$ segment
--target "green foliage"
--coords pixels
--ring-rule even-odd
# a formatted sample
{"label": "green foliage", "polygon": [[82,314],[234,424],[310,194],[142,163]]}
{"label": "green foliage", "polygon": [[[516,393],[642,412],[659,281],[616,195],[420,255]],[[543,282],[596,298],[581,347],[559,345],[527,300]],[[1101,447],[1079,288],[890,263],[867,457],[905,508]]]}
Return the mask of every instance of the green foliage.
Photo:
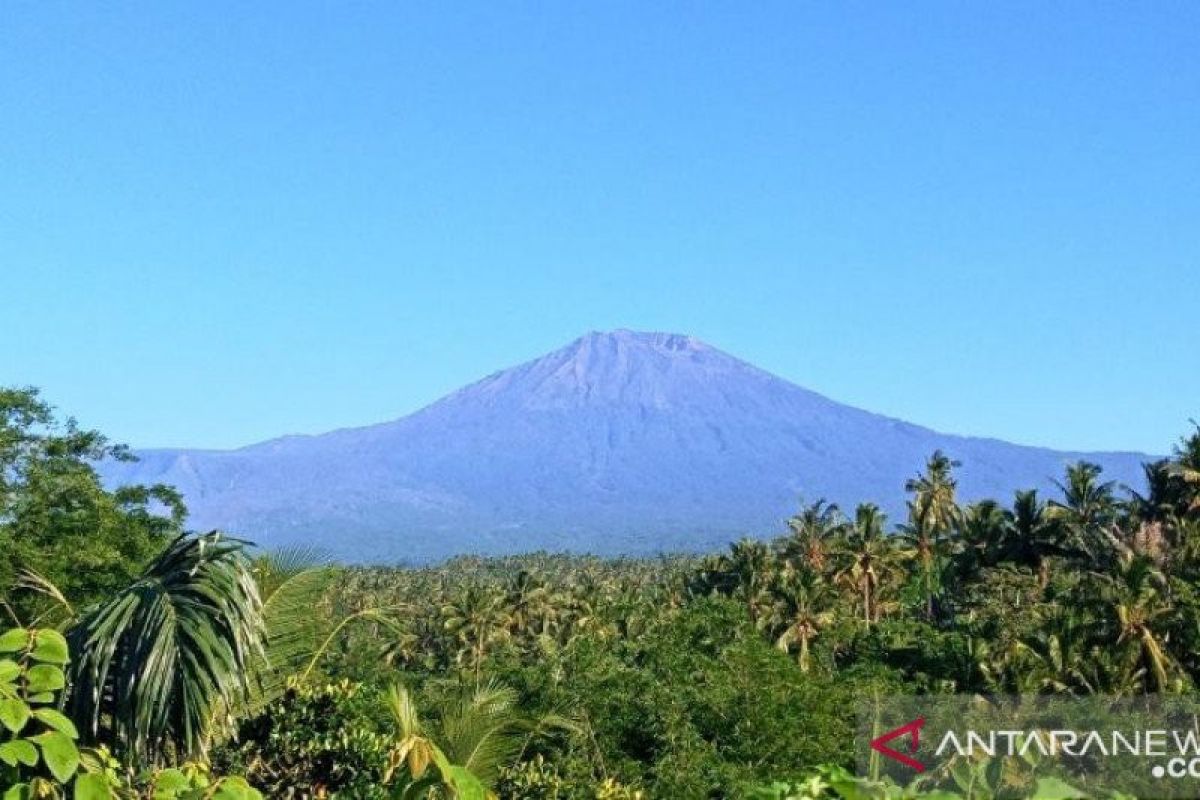
{"label": "green foliage", "polygon": [[78,731],[70,720],[53,707],[58,693],[65,685],[64,665],[69,661],[67,643],[58,631],[47,629],[17,629],[0,634],[0,751],[0,785],[14,787],[9,791],[48,791],[52,782],[65,785],[73,781],[81,765],[81,756],[77,745]]}
{"label": "green foliage", "polygon": [[315,686],[293,686],[260,713],[242,721],[234,738],[213,751],[214,764],[227,771],[241,772],[271,798],[297,798],[318,796],[368,798],[385,796],[381,787],[391,741],[383,732],[383,708],[357,684],[345,681]]}
{"label": "green foliage", "polygon": [[15,628],[0,634],[0,787],[4,800],[44,799],[55,800],[69,795],[77,800],[114,800],[121,798],[152,798],[158,800],[261,800],[262,796],[240,777],[214,778],[203,765],[194,764],[152,772],[132,780],[103,745],[94,749],[78,747],[79,732],[72,720],[53,707],[65,683],[64,667],[70,660],[67,640],[56,630]]}
{"label": "green foliage", "polygon": [[134,583],[86,614],[70,628],[69,637],[78,656],[71,673],[72,687],[68,707],[90,741],[106,741],[137,764],[154,764],[168,754],[186,757],[203,754],[216,711],[233,706],[249,688],[249,669],[263,645],[264,627],[258,590],[246,564],[242,542],[214,534],[178,537]]}
{"label": "green foliage", "polygon": [[1131,694],[1193,692],[1200,669],[1200,431],[1182,441],[1173,458],[1146,466],[1146,493],[1124,493],[1090,464],[1071,465],[1054,499],[1022,491],[1011,500],[959,504],[954,460],[937,452],[908,485],[909,517],[893,527],[874,504],[862,504],[849,516],[822,500],[802,507],[778,539],[737,541],[725,554],[640,560],[533,555],[495,559],[465,557],[427,568],[336,569],[301,551],[248,559],[240,542],[217,535],[181,536],[182,508],[167,488],[102,491],[89,463],[122,454],[96,434],[57,424],[34,392],[0,391],[0,584],[11,616],[58,614],[68,641],[43,624],[0,635],[0,770],[10,797],[153,798],[363,798],[629,800],[648,798],[992,798],[1007,790],[1048,800],[1078,796],[1070,784],[1049,775],[1002,776],[995,764],[955,762],[936,793],[927,778],[905,787],[853,777],[845,768],[853,737],[848,709],[856,697],[883,692]]}
{"label": "green foliage", "polygon": [[821,766],[804,779],[796,782],[776,781],[766,785],[749,786],[745,791],[746,800],[830,800],[835,797],[844,800],[993,800],[999,797],[1024,797],[1030,800],[1080,800],[1087,795],[1059,778],[1048,776],[1038,778],[1014,795],[1012,787],[1002,787],[999,775],[1000,761],[982,761],[975,764],[957,764],[953,777],[954,789],[926,788],[928,778],[919,778],[907,786],[855,776],[842,767]]}
{"label": "green foliage", "polygon": [[59,421],[34,389],[0,388],[0,600],[6,600],[18,622],[30,623],[49,608],[44,599],[32,594],[15,592],[22,570],[32,570],[51,581],[78,606],[106,597],[125,587],[168,541],[182,530],[184,510],[178,493],[166,486],[130,487],[111,492],[103,488],[92,464],[104,458],[129,459],[128,450],[111,444],[97,432],[79,428],[73,420]]}

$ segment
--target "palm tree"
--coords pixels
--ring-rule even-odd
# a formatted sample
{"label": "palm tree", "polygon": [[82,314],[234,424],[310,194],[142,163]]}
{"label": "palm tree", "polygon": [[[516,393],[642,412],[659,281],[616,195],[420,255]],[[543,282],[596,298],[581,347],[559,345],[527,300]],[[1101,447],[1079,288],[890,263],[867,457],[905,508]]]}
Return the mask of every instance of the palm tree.
{"label": "palm tree", "polygon": [[841,553],[848,562],[838,576],[856,588],[862,603],[862,619],[868,626],[880,618],[879,594],[881,585],[894,570],[897,552],[885,534],[886,516],[875,504],[859,504],[856,510],[855,521],[842,546]]}
{"label": "palm tree", "polygon": [[1040,620],[1036,632],[1017,641],[1016,650],[1026,657],[1019,666],[1033,682],[1032,690],[1057,694],[1096,694],[1110,687],[1110,681],[1103,676],[1107,660],[1091,642],[1094,625],[1086,616],[1075,609],[1059,607],[1050,615]]}
{"label": "palm tree", "polygon": [[1107,582],[1109,599],[1114,613],[1111,622],[1115,623],[1116,645],[1126,645],[1131,669],[1153,676],[1154,689],[1160,693],[1179,688],[1181,681],[1171,679],[1170,675],[1178,673],[1177,664],[1167,648],[1167,636],[1161,632],[1167,624],[1174,609],[1154,578],[1154,566],[1146,557],[1135,557],[1120,565],[1115,574],[1104,576]]}
{"label": "palm tree", "polygon": [[444,793],[451,797],[484,800],[494,797],[486,788],[481,780],[465,766],[453,763],[440,747],[427,733],[412,696],[404,686],[397,684],[388,689],[386,700],[396,731],[396,740],[388,754],[388,765],[384,772],[382,783],[396,787],[394,796],[403,800],[416,800]]}
{"label": "palm tree", "polygon": [[1063,527],[1047,515],[1047,506],[1039,500],[1036,490],[1017,491],[1013,501],[1011,536],[1005,549],[1005,559],[1034,568],[1038,576],[1039,587],[1045,589],[1049,582],[1049,558],[1068,554]]}
{"label": "palm tree", "polygon": [[832,622],[833,616],[832,609],[835,598],[828,585],[810,569],[789,571],[781,576],[773,591],[776,601],[770,619],[771,626],[775,631],[775,646],[786,653],[797,648],[797,662],[801,670],[807,672],[810,667],[810,644],[820,631]]}
{"label": "palm tree", "polygon": [[914,496],[909,503],[909,523],[901,529],[903,538],[910,546],[910,555],[918,562],[925,598],[925,612],[928,620],[934,617],[934,601],[941,575],[943,551],[946,537],[962,516],[956,500],[957,481],[953,477],[953,469],[960,466],[960,462],[952,460],[938,449],[927,461],[925,471],[906,482],[905,490]]}
{"label": "palm tree", "polygon": [[960,579],[965,578],[984,568],[994,566],[1004,561],[1012,538],[1012,516],[995,501],[988,499],[970,505],[963,511],[961,522],[961,550],[956,556],[959,566]]}
{"label": "palm tree", "polygon": [[234,711],[241,716],[252,716],[284,693],[288,680],[312,660],[322,640],[333,627],[331,615],[323,611],[322,604],[340,570],[329,564],[319,552],[310,548],[294,547],[260,555],[251,564],[262,602],[266,630],[265,653],[252,663],[251,691],[242,707]]}
{"label": "palm tree", "polygon": [[520,569],[510,582],[501,605],[506,624],[511,632],[518,635],[527,633],[535,635],[546,633],[556,613],[550,592],[543,582],[526,569]]}
{"label": "palm tree", "polygon": [[742,594],[751,620],[757,619],[772,571],[772,563],[771,554],[767,546],[761,541],[748,538],[744,538],[730,546],[729,560],[731,569],[737,580],[737,590]]}
{"label": "palm tree", "polygon": [[1180,482],[1180,504],[1179,515],[1200,513],[1200,423],[1193,422],[1196,431],[1182,439],[1175,448],[1173,457],[1170,461],[1168,467],[1170,475]]}
{"label": "palm tree", "polygon": [[1114,482],[1103,482],[1099,480],[1102,470],[1101,466],[1081,460],[1067,467],[1065,482],[1056,482],[1063,495],[1063,501],[1051,501],[1048,510],[1050,518],[1062,524],[1070,538],[1071,544],[1095,563],[1107,538],[1105,532],[1114,519],[1117,507]]}
{"label": "palm tree", "polygon": [[[384,780],[391,782],[401,768],[407,771],[408,786],[452,789],[455,797],[494,797],[489,789],[503,768],[516,762],[534,739],[553,731],[579,732],[579,724],[559,714],[551,713],[532,720],[519,712],[517,692],[494,681],[458,694],[444,705],[430,725],[422,720],[411,693],[401,684],[393,685],[388,691],[387,702],[396,730],[396,742],[389,755],[389,768]],[[420,797],[407,787],[405,797]]]}
{"label": "palm tree", "polygon": [[453,601],[442,607],[443,627],[461,642],[460,660],[463,655],[470,661],[477,683],[481,676],[482,665],[487,648],[503,635],[505,624],[500,597],[476,584],[471,584]]}
{"label": "palm tree", "polygon": [[940,450],[936,450],[926,462],[925,471],[906,482],[905,490],[913,495],[912,510],[914,521],[918,526],[927,530],[934,536],[943,536],[953,529],[960,519],[960,512],[956,498],[957,481],[953,477],[953,470],[961,465],[959,461],[952,460]]}
{"label": "palm tree", "polygon": [[934,598],[939,588],[941,580],[941,562],[944,540],[935,534],[933,530],[919,522],[913,503],[908,504],[909,510],[909,522],[898,526],[899,538],[904,546],[902,556],[916,565],[924,599],[924,612],[926,619],[932,619],[934,615]]}
{"label": "palm tree", "polygon": [[806,506],[788,520],[789,534],[780,541],[779,546],[782,557],[796,566],[805,566],[822,574],[826,568],[827,562],[836,540],[845,530],[846,522],[837,505],[828,503],[822,499]]}
{"label": "palm tree", "polygon": [[67,631],[71,652],[77,656],[71,667],[70,714],[90,740],[105,739],[137,763],[152,763],[168,750],[179,756],[203,755],[215,710],[232,707],[251,690],[250,675],[263,654],[266,631],[259,592],[240,541],[215,532],[199,536],[181,536],[175,539],[136,582],[84,616]]}

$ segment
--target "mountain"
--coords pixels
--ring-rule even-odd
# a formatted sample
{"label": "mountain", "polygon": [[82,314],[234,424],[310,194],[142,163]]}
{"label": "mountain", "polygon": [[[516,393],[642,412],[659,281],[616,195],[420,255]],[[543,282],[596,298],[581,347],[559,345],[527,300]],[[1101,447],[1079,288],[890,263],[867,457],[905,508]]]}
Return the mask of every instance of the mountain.
{"label": "mountain", "polygon": [[308,543],[352,561],[430,560],[458,553],[506,553],[541,549],[633,554],[717,548],[744,534],[775,535],[801,498],[834,500],[848,509],[861,500],[877,501],[899,521],[904,510],[903,484],[936,448],[961,461],[960,491],[963,498],[1009,497],[1015,488],[1051,489],[1067,463],[1084,457],[1105,466],[1107,477],[1140,486],[1143,455],[1134,453],[1071,453],[946,434],[836,403],[686,336],[622,331],[589,334],[535,361],[498,372],[397,421],[314,436],[289,436],[230,451],[144,450],[136,463],[102,465],[108,484],[166,482],[184,492],[196,529],[223,528],[267,546]]}

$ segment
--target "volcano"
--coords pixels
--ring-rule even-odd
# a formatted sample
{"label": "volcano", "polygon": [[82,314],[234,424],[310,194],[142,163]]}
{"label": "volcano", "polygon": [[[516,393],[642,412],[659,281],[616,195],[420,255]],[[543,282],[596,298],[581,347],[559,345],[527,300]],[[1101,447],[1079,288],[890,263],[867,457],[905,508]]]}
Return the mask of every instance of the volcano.
{"label": "volcano", "polygon": [[961,462],[959,492],[964,501],[987,496],[1007,500],[1017,488],[1051,490],[1067,463],[1084,458],[1102,465],[1109,480],[1140,483],[1143,454],[1064,452],[947,434],[837,403],[687,336],[621,331],[591,333],[539,359],[490,375],[399,420],[312,436],[288,436],[230,451],[172,449],[138,451],[138,462],[100,465],[107,484],[170,483],[183,491],[196,529],[220,528],[268,547],[300,544],[316,546],[343,560],[359,562],[423,562],[462,553],[499,554],[544,550],[636,555],[715,549],[742,535],[774,536],[802,500],[828,499],[850,510],[856,502],[876,501],[899,522],[905,508],[904,484],[938,448]]}

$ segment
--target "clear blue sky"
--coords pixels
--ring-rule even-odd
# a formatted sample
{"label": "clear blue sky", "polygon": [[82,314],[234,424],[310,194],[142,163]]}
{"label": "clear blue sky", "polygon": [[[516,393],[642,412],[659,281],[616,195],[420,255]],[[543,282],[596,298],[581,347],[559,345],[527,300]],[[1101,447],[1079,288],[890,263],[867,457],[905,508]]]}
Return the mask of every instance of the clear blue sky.
{"label": "clear blue sky", "polygon": [[1200,406],[1200,3],[1147,3],[303,3],[2,3],[0,16],[0,384],[38,384],[61,409],[134,445],[234,446],[288,432],[315,432],[398,417],[481,375],[554,349],[586,330],[621,327],[687,332],[832,398],[946,430],[1063,447],[1167,450]]}

